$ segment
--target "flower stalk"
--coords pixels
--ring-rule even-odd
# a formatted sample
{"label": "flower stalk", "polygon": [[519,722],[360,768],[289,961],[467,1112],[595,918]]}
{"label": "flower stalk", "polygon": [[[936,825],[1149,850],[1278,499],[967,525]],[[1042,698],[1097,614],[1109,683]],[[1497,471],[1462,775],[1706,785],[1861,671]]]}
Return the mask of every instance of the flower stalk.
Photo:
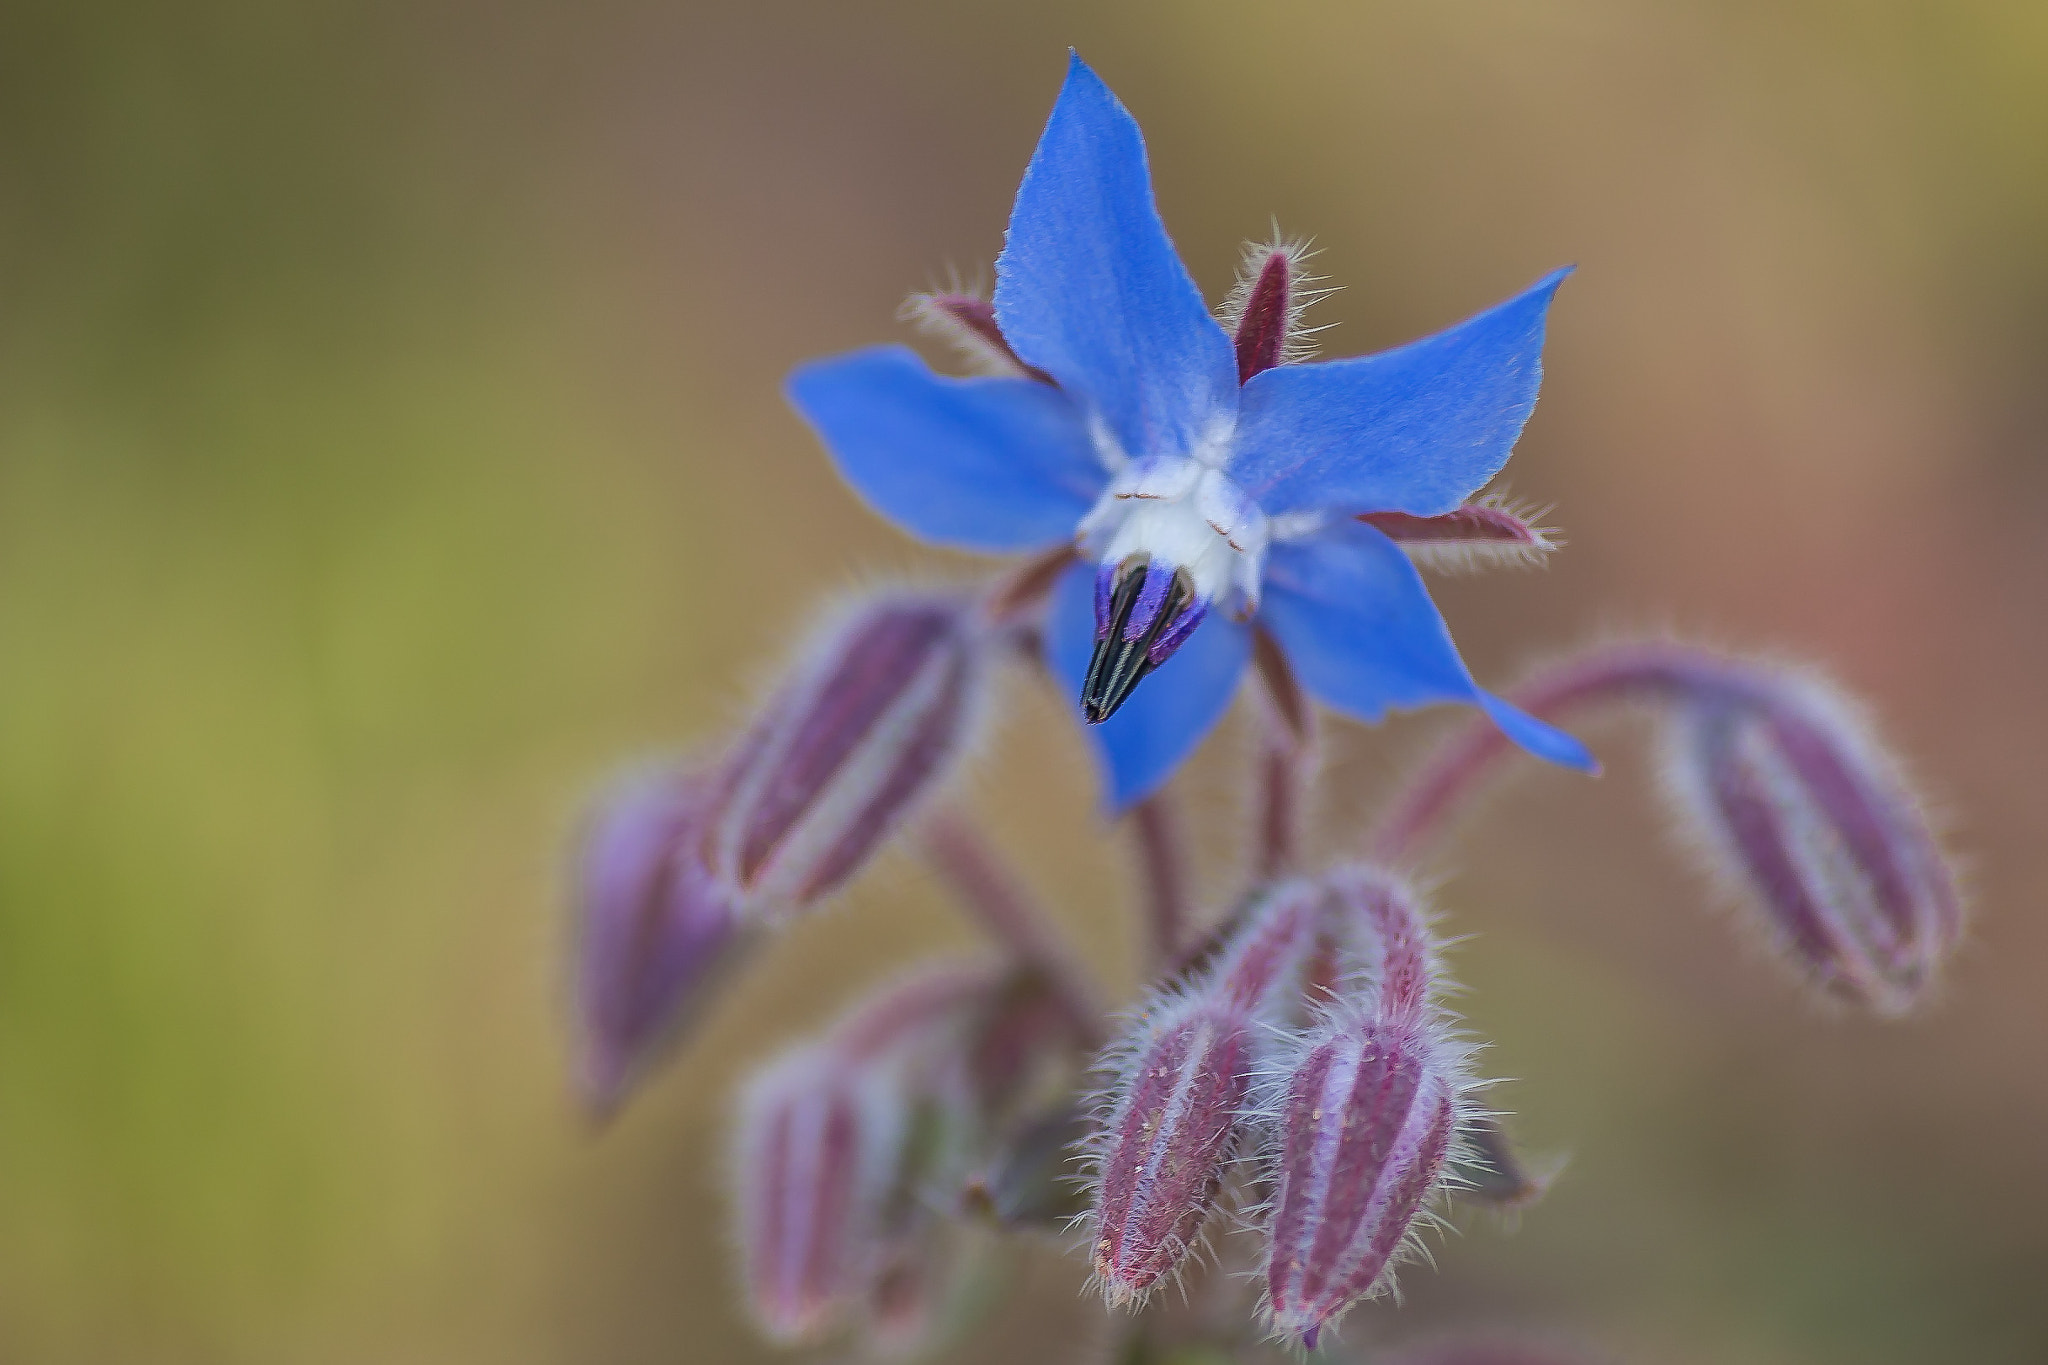
{"label": "flower stalk", "polygon": [[971,821],[942,810],[928,817],[920,829],[920,842],[925,859],[981,928],[1019,963],[1039,973],[1076,1030],[1085,1038],[1099,1037],[1104,1010],[1101,994],[1051,916]]}

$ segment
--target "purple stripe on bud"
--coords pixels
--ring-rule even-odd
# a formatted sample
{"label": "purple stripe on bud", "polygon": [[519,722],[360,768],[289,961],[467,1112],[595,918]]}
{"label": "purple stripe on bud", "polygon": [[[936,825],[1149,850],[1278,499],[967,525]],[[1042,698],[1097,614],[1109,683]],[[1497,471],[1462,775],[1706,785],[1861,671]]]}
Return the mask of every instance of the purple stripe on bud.
{"label": "purple stripe on bud", "polygon": [[748,912],[774,916],[814,902],[841,885],[945,778],[968,743],[982,701],[989,639],[967,598],[934,593],[895,592],[866,599],[827,630],[735,749],[723,773],[721,808],[711,844],[715,867],[745,893]]}
{"label": "purple stripe on bud", "polygon": [[744,1094],[736,1136],[737,1196],[748,1299],[768,1336],[784,1343],[810,1342],[833,1327],[862,1296],[877,1270],[884,1248],[882,1224],[908,1117],[886,1084],[865,1070],[845,1067],[830,1047],[811,1046],[789,1054],[756,1076]]}
{"label": "purple stripe on bud", "polygon": [[757,1073],[744,1089],[734,1139],[735,1193],[748,1296],[765,1331],[779,1342],[806,1342],[889,1304],[889,1275],[915,1257],[935,1187],[957,1189],[975,1112],[963,1060],[974,1022],[999,984],[994,968],[949,962],[891,982],[855,1006],[818,1041],[799,1046]]}
{"label": "purple stripe on bud", "polygon": [[1383,1021],[1414,1019],[1427,1010],[1439,974],[1433,938],[1416,898],[1402,882],[1380,869],[1354,864],[1332,870],[1318,881],[1329,892],[1332,921],[1349,968],[1362,974],[1374,1013]]}
{"label": "purple stripe on bud", "polygon": [[1274,1197],[1267,1268],[1267,1311],[1275,1331],[1313,1349],[1322,1330],[1358,1301],[1385,1287],[1427,1205],[1441,1188],[1457,1122],[1458,1070],[1447,1046],[1432,1034],[1432,1020],[1385,1023],[1351,1009],[1340,1009],[1309,1035],[1279,1081],[1274,1099]]}
{"label": "purple stripe on bud", "polygon": [[1156,1000],[1103,1063],[1113,1078],[1107,1089],[1108,1117],[1093,1144],[1097,1158],[1091,1259],[1111,1305],[1136,1304],[1187,1255],[1219,1191],[1226,1167],[1234,1155],[1253,1074],[1269,1046],[1269,1025],[1287,1022],[1300,1007],[1303,976],[1316,952],[1319,895],[1311,887],[1296,883],[1277,890],[1250,913],[1214,958],[1179,993]]}
{"label": "purple stripe on bud", "polygon": [[1821,993],[1886,1016],[1904,1014],[1924,999],[1960,930],[1960,903],[1953,877],[1921,809],[1894,762],[1843,702],[1813,682],[1761,673],[1751,693],[1739,700],[1699,703],[1676,714],[1666,773],[1683,829],[1706,853],[1715,872],[1757,910],[1775,950]]}
{"label": "purple stripe on bud", "polygon": [[699,1010],[753,939],[741,926],[733,900],[705,868],[700,851],[712,784],[706,775],[666,767],[624,778],[600,801],[588,824],[578,865],[579,956],[576,989],[582,1045],[579,1080],[588,1105],[601,1116],[616,1107],[641,1071]]}

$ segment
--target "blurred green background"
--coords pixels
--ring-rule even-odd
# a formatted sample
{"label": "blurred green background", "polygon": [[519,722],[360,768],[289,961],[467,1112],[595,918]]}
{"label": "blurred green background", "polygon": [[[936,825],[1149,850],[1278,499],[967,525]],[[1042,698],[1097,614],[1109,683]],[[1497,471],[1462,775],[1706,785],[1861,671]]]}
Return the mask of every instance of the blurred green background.
{"label": "blurred green background", "polygon": [[[1513,1236],[1474,1226],[1360,1329],[1367,1338],[1456,1323],[1538,1323],[1642,1362],[2016,1365],[2048,1359],[2048,1037],[2043,766],[2048,740],[2048,9],[2035,0],[961,4],[0,2],[0,1360],[44,1362],[628,1362],[766,1360],[735,1311],[719,1194],[721,1108],[737,1070],[911,951],[968,937],[912,864],[889,860],[832,914],[801,926],[610,1132],[587,1131],[565,1085],[562,848],[583,795],[616,760],[708,740],[733,719],[816,595],[877,574],[966,569],[906,544],[840,488],[776,389],[797,358],[893,336],[902,294],[993,259],[1011,193],[1075,43],[1145,123],[1167,222],[1212,296],[1271,216],[1324,246],[1329,351],[1368,351],[1446,325],[1566,260],[1581,263],[1554,313],[1547,391],[1512,471],[1570,537],[1549,572],[1448,580],[1440,598],[1482,679],[1597,634],[1659,626],[1818,660],[1873,701],[1948,809],[1975,868],[1976,931],[1936,1012],[1898,1027],[1820,1017],[1735,937],[1659,839],[1633,731],[1601,732],[1606,780],[1530,775],[1470,828],[1443,896],[1478,1026],[1527,1138],[1574,1161]],[[1131,970],[1121,853],[1095,826],[1079,738],[1023,691],[971,791],[1118,982]],[[1335,733],[1330,847],[1446,715]],[[981,1357],[1053,1361],[1047,1335],[1089,1322],[1072,1267],[1039,1257]],[[1238,736],[1226,732],[1190,776],[1225,886]]]}

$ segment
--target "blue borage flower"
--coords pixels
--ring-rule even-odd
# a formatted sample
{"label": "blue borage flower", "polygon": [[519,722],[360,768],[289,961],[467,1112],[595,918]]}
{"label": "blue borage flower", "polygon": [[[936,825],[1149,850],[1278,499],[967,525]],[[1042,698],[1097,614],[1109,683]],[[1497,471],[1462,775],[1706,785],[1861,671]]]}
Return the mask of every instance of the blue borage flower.
{"label": "blue borage flower", "polygon": [[857,491],[880,513],[923,540],[981,552],[1031,552],[1073,542],[1084,557],[1055,587],[1046,637],[1051,666],[1072,688],[1106,766],[1115,808],[1154,792],[1224,714],[1251,653],[1254,622],[1278,641],[1307,691],[1330,707],[1369,722],[1394,709],[1455,700],[1479,705],[1516,744],[1547,760],[1589,770],[1596,765],[1582,744],[1477,687],[1407,554],[1374,523],[1450,515],[1503,466],[1536,400],[1546,312],[1565,271],[1442,333],[1380,354],[1318,363],[1285,363],[1297,304],[1290,255],[1278,250],[1239,298],[1235,339],[1211,314],[1158,218],[1139,126],[1077,55],[1017,194],[990,310],[956,309],[953,319],[1008,374],[964,379],[939,376],[906,346],[879,346],[799,367],[788,392]]}

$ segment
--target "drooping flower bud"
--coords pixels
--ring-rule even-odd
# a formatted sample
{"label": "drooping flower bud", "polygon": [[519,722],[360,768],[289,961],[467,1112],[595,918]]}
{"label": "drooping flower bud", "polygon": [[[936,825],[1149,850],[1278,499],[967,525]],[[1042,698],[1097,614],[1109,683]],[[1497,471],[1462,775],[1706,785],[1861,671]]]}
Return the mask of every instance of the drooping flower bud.
{"label": "drooping flower bud", "polygon": [[975,1113],[964,1059],[980,1012],[1000,984],[996,970],[981,965],[946,963],[901,978],[872,993],[817,1040],[798,1046],[755,1074],[743,1091],[734,1139],[736,1214],[749,1300],[767,1335],[785,1343],[810,1342],[874,1315],[893,1331],[905,1326],[902,1276],[922,1259],[917,1243],[929,1210],[942,1206],[964,1168]]}
{"label": "drooping flower bud", "polygon": [[578,957],[576,993],[581,1039],[580,1084],[589,1105],[601,1114],[613,1109],[645,1066],[700,1010],[754,940],[754,932],[742,926],[732,896],[709,874],[701,855],[705,817],[712,785],[708,775],[672,767],[637,773],[619,781],[599,803],[587,825],[577,869]]}
{"label": "drooping flower bud", "polygon": [[982,705],[990,636],[968,597],[956,594],[896,590],[868,597],[825,629],[728,758],[710,849],[714,868],[744,892],[748,913],[774,917],[813,903],[845,882],[943,781],[970,741]]}
{"label": "drooping flower bud", "polygon": [[1904,1014],[1925,998],[1961,927],[1958,889],[1924,813],[1894,761],[1843,699],[1816,681],[1751,667],[1740,695],[1702,700],[1673,709],[1665,773],[1682,831],[1702,851],[1716,877],[1755,909],[1776,952],[1822,994],[1888,1016]]}
{"label": "drooping flower bud", "polygon": [[885,1253],[884,1219],[907,1126],[907,1113],[885,1079],[867,1071],[845,1068],[829,1046],[807,1046],[791,1053],[753,1077],[742,1100],[736,1140],[738,1201],[746,1283],[752,1307],[767,1336],[784,1343],[810,1342],[835,1327],[864,1291]]}
{"label": "drooping flower bud", "polygon": [[1308,1037],[1286,1070],[1276,1103],[1275,1195],[1269,1230],[1266,1307],[1275,1331],[1313,1348],[1322,1330],[1356,1302],[1387,1286],[1392,1268],[1412,1244],[1415,1226],[1440,1188],[1458,1120],[1461,1062],[1423,1017],[1387,1023],[1349,1005],[1338,1008]]}
{"label": "drooping flower bud", "polygon": [[1190,1252],[1234,1154],[1251,1081],[1271,1044],[1272,1028],[1302,1009],[1303,980],[1316,954],[1320,893],[1304,882],[1280,886],[1250,912],[1216,954],[1182,988],[1156,998],[1102,1064],[1113,1076],[1104,1096],[1106,1116],[1095,1143],[1096,1185],[1092,1218],[1094,1270],[1111,1305],[1128,1306],[1139,1301]]}
{"label": "drooping flower bud", "polygon": [[1374,868],[1346,866],[1319,878],[1346,973],[1337,1000],[1274,1068],[1259,1107],[1270,1125],[1267,1156],[1274,1193],[1268,1232],[1267,1310],[1275,1331],[1313,1348],[1321,1331],[1356,1302],[1385,1288],[1444,1184],[1466,1090],[1466,1058],[1434,1002],[1438,968],[1433,938],[1414,898],[1402,884]]}
{"label": "drooping flower bud", "polygon": [[1434,936],[1410,887],[1381,868],[1351,863],[1325,872],[1316,882],[1327,894],[1326,920],[1340,950],[1340,967],[1350,975],[1346,987],[1369,1003],[1374,1014],[1383,1021],[1402,1021],[1428,1013],[1440,973]]}

